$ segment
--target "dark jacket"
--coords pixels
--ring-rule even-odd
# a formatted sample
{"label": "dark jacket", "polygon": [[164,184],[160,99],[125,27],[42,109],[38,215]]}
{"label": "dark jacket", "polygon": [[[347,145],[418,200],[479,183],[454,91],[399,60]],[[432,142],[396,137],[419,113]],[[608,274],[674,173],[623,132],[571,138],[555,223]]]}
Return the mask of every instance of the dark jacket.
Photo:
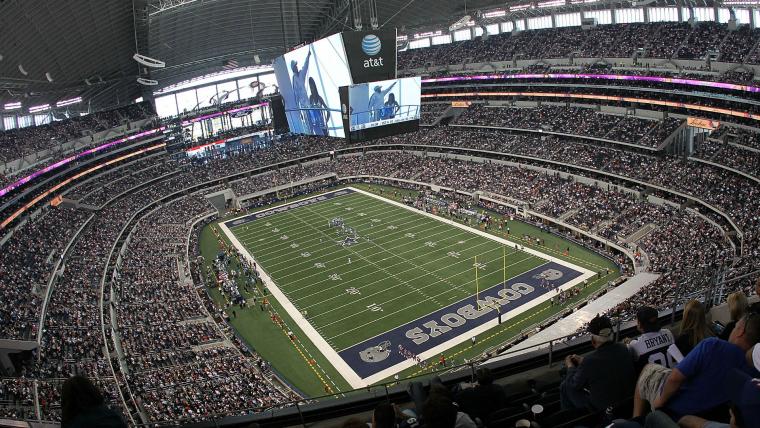
{"label": "dark jacket", "polygon": [[585,357],[579,367],[569,367],[565,381],[568,387],[580,390],[585,390],[589,393],[592,410],[603,410],[612,405],[617,404],[633,395],[636,378],[636,374],[632,356],[626,346],[620,343],[607,342]]}
{"label": "dark jacket", "polygon": [[472,388],[468,388],[461,391],[455,396],[454,401],[458,403],[461,410],[474,418],[477,417],[485,422],[490,414],[497,410],[507,407],[507,399],[506,394],[502,386],[495,384],[489,385],[478,385]]}

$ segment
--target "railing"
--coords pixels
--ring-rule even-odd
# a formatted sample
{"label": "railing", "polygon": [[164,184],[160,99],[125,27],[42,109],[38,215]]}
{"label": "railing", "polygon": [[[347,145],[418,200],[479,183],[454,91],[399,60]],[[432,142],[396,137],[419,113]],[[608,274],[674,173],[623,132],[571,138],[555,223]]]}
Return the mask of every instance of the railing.
{"label": "railing", "polygon": [[419,105],[397,105],[393,106],[384,106],[380,108],[360,111],[352,111],[350,119],[350,130],[353,131],[405,121],[419,119],[421,106]]}

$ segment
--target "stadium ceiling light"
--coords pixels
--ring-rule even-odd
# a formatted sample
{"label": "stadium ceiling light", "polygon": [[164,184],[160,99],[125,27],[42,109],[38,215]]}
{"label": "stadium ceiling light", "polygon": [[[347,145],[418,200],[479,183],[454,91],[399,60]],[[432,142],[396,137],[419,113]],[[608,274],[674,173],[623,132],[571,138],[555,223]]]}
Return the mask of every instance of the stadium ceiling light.
{"label": "stadium ceiling light", "polygon": [[522,5],[517,5],[509,7],[509,10],[512,11],[517,11],[529,9],[532,7],[531,4],[524,4]]}
{"label": "stadium ceiling light", "polygon": [[74,104],[80,103],[83,99],[81,97],[78,97],[74,98],[60,101],[56,103],[56,107],[62,107]]}
{"label": "stadium ceiling light", "polygon": [[133,55],[133,59],[142,65],[152,68],[165,68],[165,62],[136,53]]}
{"label": "stadium ceiling light", "polygon": [[156,80],[143,78],[139,76],[136,80],[139,84],[147,86],[154,86],[158,85],[158,81]]}
{"label": "stadium ceiling light", "polygon": [[449,27],[449,31],[454,31],[461,28],[468,26],[472,19],[470,15],[465,15],[465,16],[461,18],[457,21],[451,25]]}
{"label": "stadium ceiling light", "polygon": [[35,113],[48,110],[50,109],[50,105],[48,104],[42,104],[44,105],[33,106],[29,108],[29,113]]}
{"label": "stadium ceiling light", "polygon": [[483,14],[483,17],[486,18],[502,17],[506,15],[507,11],[502,9],[498,9],[496,10],[490,11]]}
{"label": "stadium ceiling light", "polygon": [[7,110],[11,110],[20,109],[21,107],[21,102],[15,102],[13,103],[7,103],[4,105],[4,109]]}
{"label": "stadium ceiling light", "polygon": [[554,7],[561,6],[566,4],[566,0],[548,0],[550,1],[546,1],[537,3],[537,7],[540,8]]}
{"label": "stadium ceiling light", "polygon": [[442,31],[440,30],[434,31],[436,32],[431,31],[420,33],[415,33],[413,37],[414,39],[418,39],[428,37],[442,35]]}

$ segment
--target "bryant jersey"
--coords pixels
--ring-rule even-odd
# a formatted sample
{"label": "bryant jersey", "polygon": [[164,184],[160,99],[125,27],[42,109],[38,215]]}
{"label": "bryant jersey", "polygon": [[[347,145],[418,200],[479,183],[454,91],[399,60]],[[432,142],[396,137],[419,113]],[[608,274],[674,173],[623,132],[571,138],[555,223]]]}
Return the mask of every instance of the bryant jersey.
{"label": "bryant jersey", "polygon": [[628,348],[632,352],[638,371],[648,363],[653,363],[668,367],[667,348],[674,343],[674,337],[668,329],[662,329],[658,332],[651,332],[642,334],[641,336],[629,343]]}

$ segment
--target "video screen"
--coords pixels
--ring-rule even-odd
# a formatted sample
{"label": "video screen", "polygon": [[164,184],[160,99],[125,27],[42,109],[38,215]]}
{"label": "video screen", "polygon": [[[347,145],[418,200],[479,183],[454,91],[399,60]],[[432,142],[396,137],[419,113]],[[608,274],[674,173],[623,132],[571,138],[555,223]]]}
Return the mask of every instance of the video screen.
{"label": "video screen", "polygon": [[411,77],[358,84],[350,86],[348,92],[350,117],[349,122],[349,128],[352,133],[373,128],[383,127],[409,121],[417,121],[417,126],[420,118],[421,88],[421,77]]}
{"label": "video screen", "polygon": [[283,98],[287,120],[291,132],[302,134],[345,137],[344,127],[341,117],[339,87],[351,84],[351,75],[347,62],[341,35],[337,34],[286,53],[274,60],[274,69],[280,92]]}

